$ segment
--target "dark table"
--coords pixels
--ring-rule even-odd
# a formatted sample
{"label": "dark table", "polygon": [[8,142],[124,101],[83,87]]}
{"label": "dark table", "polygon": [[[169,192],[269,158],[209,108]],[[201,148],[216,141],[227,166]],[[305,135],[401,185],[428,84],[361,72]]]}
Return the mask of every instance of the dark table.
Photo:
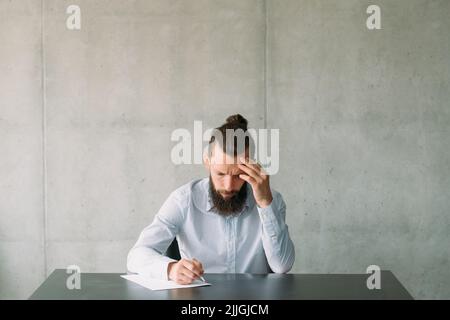
{"label": "dark table", "polygon": [[32,295],[29,299],[112,299],[125,300],[129,299],[172,300],[272,300],[332,299],[413,299],[412,297],[392,273],[388,271],[381,271],[381,289],[369,290],[366,286],[367,274],[268,274],[264,275],[248,274],[205,274],[204,276],[211,286],[157,291],[152,291],[120,277],[119,273],[80,273],[81,289],[68,290],[66,286],[67,278],[71,275],[62,269],[56,269]]}

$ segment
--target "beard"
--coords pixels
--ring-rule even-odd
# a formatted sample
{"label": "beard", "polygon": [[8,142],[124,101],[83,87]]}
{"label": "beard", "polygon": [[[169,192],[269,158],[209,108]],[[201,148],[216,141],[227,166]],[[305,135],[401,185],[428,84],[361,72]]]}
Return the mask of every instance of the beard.
{"label": "beard", "polygon": [[209,180],[209,192],[212,202],[214,210],[219,214],[223,216],[228,216],[236,214],[240,212],[243,208],[247,199],[247,182],[244,183],[239,191],[237,192],[231,197],[227,199],[223,198],[219,191],[215,189],[213,182],[210,175]]}

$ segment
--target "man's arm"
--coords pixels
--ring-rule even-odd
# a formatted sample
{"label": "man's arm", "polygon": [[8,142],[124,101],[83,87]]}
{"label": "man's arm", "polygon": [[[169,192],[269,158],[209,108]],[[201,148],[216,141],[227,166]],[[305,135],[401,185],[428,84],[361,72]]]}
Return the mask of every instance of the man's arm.
{"label": "man's arm", "polygon": [[174,191],[164,203],[151,224],[142,231],[136,243],[129,253],[127,259],[127,269],[131,272],[136,273],[150,277],[168,280],[168,263],[177,261],[163,255],[175,237],[178,233],[180,228],[184,221],[184,213],[181,205],[185,200],[179,191]]}
{"label": "man's arm", "polygon": [[263,247],[270,267],[274,273],[285,273],[291,270],[295,259],[295,249],[292,241],[289,235],[288,228],[285,222],[286,206],[281,194],[274,192],[274,196],[273,200],[269,206],[262,208],[257,206],[262,225],[262,236]]}
{"label": "man's arm", "polygon": [[272,270],[277,273],[283,273],[287,272],[291,269],[295,259],[295,249],[289,235],[288,228],[285,221],[286,206],[281,196],[278,192],[272,192],[269,181],[269,177],[260,165],[254,161],[249,159],[240,158],[239,167],[244,173],[239,175],[240,178],[247,182],[252,186],[253,194],[255,199],[262,224],[262,239],[263,245],[268,262]]}

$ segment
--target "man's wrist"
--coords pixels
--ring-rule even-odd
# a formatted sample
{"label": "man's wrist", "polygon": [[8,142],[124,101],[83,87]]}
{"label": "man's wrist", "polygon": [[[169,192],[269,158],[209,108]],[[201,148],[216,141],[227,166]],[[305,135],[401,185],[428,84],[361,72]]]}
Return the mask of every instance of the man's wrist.
{"label": "man's wrist", "polygon": [[266,208],[266,207],[270,206],[273,201],[273,199],[271,195],[269,199],[257,202],[258,207],[262,208]]}

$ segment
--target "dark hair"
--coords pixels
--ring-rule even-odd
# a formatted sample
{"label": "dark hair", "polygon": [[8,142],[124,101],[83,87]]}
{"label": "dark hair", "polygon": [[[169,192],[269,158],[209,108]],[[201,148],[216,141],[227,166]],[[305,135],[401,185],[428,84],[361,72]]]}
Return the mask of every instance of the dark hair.
{"label": "dark hair", "polygon": [[[211,155],[213,144],[217,142],[221,146],[224,153],[232,154],[229,152],[233,150],[233,154],[235,157],[242,152],[248,150],[251,158],[253,156],[254,148],[254,143],[253,139],[248,130],[248,122],[243,116],[239,114],[235,114],[230,116],[226,118],[226,122],[222,126],[215,128],[210,139],[209,144],[209,154]],[[231,134],[232,141],[228,141],[227,135],[227,131]]]}

